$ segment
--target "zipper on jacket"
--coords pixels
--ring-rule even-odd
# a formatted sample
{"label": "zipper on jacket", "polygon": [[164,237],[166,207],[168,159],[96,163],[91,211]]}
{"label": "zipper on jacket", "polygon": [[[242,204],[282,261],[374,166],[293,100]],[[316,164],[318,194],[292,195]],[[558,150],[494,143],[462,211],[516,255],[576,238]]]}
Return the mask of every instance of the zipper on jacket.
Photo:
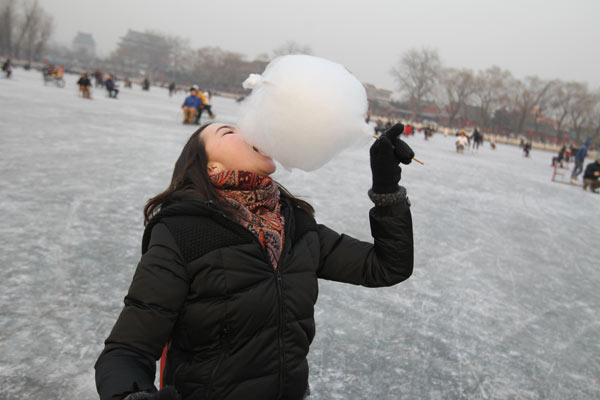
{"label": "zipper on jacket", "polygon": [[[276,279],[279,311],[278,332],[278,342],[280,359],[279,378],[279,383],[278,398],[280,398],[283,390],[283,382],[284,378],[283,374],[284,368],[283,334],[284,328],[284,313],[282,289],[282,278],[279,271],[279,268],[275,268],[266,250],[255,235],[237,221],[231,218],[223,212],[218,211],[219,216],[229,221],[234,223],[243,230],[243,231],[251,236],[253,241],[258,245],[264,258],[267,262],[274,274]],[[211,382],[207,394],[207,399],[211,398],[209,395],[212,388],[212,383],[213,379],[211,376]],[[284,228],[284,241],[287,240],[287,229]],[[206,203],[210,205],[215,202],[210,201]],[[213,376],[216,372],[216,367],[213,373]],[[286,228],[287,226],[287,218],[286,220]]]}
{"label": "zipper on jacket", "polygon": [[229,329],[226,324],[222,329],[219,336],[220,346],[220,352],[219,357],[211,373],[209,382],[207,386],[206,395],[206,399],[210,399],[212,394],[214,382],[216,378],[216,375],[222,364],[226,356],[229,352],[229,343],[228,341]]}
{"label": "zipper on jacket", "polygon": [[282,279],[278,269],[276,269],[277,287],[279,302],[279,313],[278,338],[279,350],[280,358],[279,381],[279,390],[278,397],[280,397],[283,389],[283,378],[284,362],[283,341],[284,319],[283,301],[282,294]]}

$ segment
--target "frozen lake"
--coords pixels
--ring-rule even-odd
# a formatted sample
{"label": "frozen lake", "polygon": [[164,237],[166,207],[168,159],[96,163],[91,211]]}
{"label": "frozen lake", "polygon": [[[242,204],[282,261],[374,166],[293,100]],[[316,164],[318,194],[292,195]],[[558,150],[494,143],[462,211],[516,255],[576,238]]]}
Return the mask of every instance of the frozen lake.
{"label": "frozen lake", "polygon": [[[600,395],[600,197],[573,186],[551,183],[550,153],[534,151],[529,159],[523,158],[519,148],[499,145],[493,152],[488,144],[477,153],[455,154],[453,138],[437,135],[427,142],[420,135],[408,140],[425,167],[414,163],[403,169],[402,182],[411,197],[415,238],[415,272],[411,279],[392,288],[369,289],[322,281],[316,309],[317,334],[310,353],[312,399],[599,399]],[[2,278],[0,282],[0,399],[88,399],[96,397],[93,366],[116,319],[140,254],[144,201],[167,187],[176,157],[195,127],[181,125],[183,93],[169,98],[166,89],[123,89],[118,100],[109,99],[103,90],[94,90],[92,102],[78,98],[74,76],[68,76],[66,89],[43,85],[41,74],[16,69],[12,80],[0,79],[0,211],[4,219],[0,227]],[[275,177],[296,195],[305,196],[316,208],[318,222],[361,239],[370,240],[368,219],[370,176],[367,145],[346,151],[319,170],[311,173],[279,171]],[[234,100],[216,97],[212,102],[218,121],[234,123],[239,109]]]}

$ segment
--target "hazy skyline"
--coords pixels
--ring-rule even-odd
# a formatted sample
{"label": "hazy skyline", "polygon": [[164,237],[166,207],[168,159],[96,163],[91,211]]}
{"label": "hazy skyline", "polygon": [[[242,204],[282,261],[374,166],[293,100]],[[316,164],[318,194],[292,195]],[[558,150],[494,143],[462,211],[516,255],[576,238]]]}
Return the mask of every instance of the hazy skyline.
{"label": "hazy skyline", "polygon": [[142,31],[152,30],[189,39],[192,47],[218,46],[225,50],[238,52],[252,59],[262,53],[268,53],[289,40],[311,47],[314,54],[343,64],[362,81],[393,90],[398,87],[389,72],[407,49],[424,46],[437,49],[445,66],[478,70],[496,65],[509,70],[518,78],[534,74],[546,79],[555,78],[587,82],[594,88],[600,87],[600,53],[597,49],[597,42],[600,37],[600,2],[592,0],[557,1],[508,0],[501,2],[466,0],[445,1],[441,0],[407,1],[373,0],[368,1],[338,0],[304,0],[300,2],[271,0],[202,2],[190,0],[105,0],[100,2],[88,0],[41,0],[40,5],[56,19],[52,42],[70,45],[77,31],[91,33],[96,41],[98,56],[105,57],[116,48],[120,38],[130,29]]}

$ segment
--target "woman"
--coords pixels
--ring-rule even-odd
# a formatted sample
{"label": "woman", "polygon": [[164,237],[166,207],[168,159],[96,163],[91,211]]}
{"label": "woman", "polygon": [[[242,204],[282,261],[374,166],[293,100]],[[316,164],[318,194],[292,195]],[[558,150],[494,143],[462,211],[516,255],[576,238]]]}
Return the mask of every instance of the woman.
{"label": "woman", "polygon": [[[146,229],[144,233],[141,258],[125,301],[125,305],[96,364],[96,383],[101,399],[249,399],[302,399],[308,394],[308,368],[306,356],[315,333],[314,308],[318,292],[317,277],[371,287],[390,286],[407,279],[413,272],[413,241],[410,209],[405,190],[397,184],[402,173],[398,162],[409,163],[414,155],[411,149],[397,137],[403,131],[400,123],[388,131],[370,147],[373,186],[369,193],[376,206],[369,212],[375,245],[339,234],[315,222],[311,205],[293,196],[268,176],[275,171],[275,162],[242,139],[237,128],[218,123],[202,126],[189,139],[176,163],[170,187],[146,203],[145,211]],[[163,377],[166,388],[154,394],[155,364],[166,344],[168,349]]]}

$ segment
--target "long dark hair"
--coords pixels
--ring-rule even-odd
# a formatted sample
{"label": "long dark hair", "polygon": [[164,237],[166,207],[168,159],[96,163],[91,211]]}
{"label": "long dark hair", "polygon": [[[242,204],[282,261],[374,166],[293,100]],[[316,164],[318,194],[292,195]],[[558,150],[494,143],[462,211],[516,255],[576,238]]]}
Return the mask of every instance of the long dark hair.
{"label": "long dark hair", "polygon": [[[212,184],[208,172],[208,159],[205,148],[205,144],[200,136],[201,132],[210,124],[205,124],[195,131],[188,140],[176,162],[170,185],[166,190],[148,200],[144,208],[144,225],[167,204],[171,202],[175,192],[186,191],[192,193],[202,200],[214,202],[220,210],[233,217],[237,217],[237,212],[220,194]],[[288,198],[294,207],[300,208],[314,217],[314,209],[309,203],[294,196],[280,184],[276,182],[279,188],[281,198]]]}

